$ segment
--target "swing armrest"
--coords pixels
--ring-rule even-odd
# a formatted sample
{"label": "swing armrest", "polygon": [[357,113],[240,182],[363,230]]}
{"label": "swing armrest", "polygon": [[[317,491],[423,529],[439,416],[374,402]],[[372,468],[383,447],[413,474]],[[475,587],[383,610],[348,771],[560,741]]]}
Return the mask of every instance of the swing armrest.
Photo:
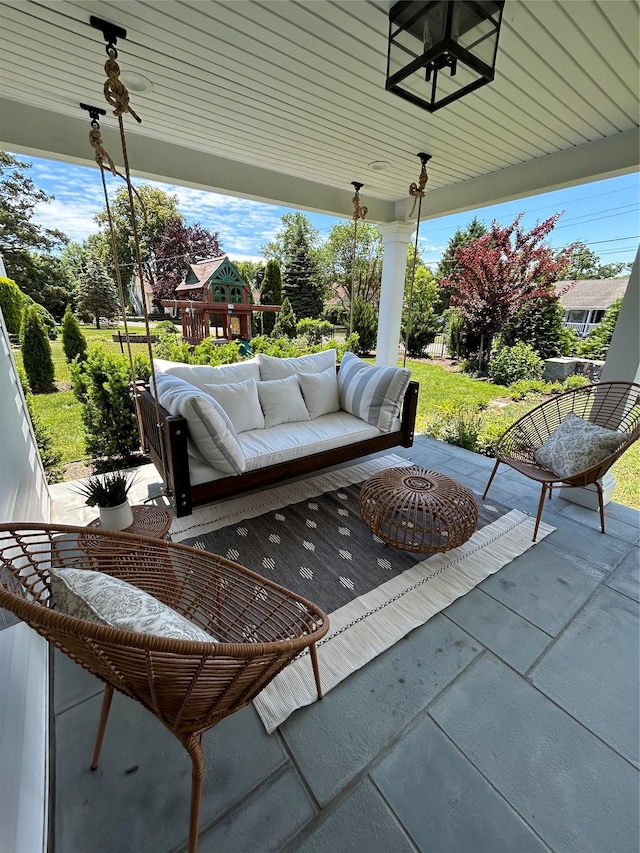
{"label": "swing armrest", "polygon": [[[148,387],[141,382],[136,382],[136,388],[142,419],[145,450],[163,477],[168,492],[175,497],[176,507],[183,516],[191,513],[191,490],[187,444],[188,434],[186,420],[181,416],[173,415],[159,404],[156,408],[156,402]],[[163,473],[162,449],[164,445],[166,470]]]}

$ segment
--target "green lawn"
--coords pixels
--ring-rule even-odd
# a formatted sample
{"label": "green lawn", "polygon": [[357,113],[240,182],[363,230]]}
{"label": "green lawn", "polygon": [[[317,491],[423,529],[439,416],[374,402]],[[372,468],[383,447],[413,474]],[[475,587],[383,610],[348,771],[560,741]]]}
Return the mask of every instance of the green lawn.
{"label": "green lawn", "polygon": [[32,402],[34,412],[48,429],[52,437],[53,447],[62,453],[62,464],[79,460],[85,457],[84,436],[84,429],[81,418],[81,405],[71,391],[33,395]]}

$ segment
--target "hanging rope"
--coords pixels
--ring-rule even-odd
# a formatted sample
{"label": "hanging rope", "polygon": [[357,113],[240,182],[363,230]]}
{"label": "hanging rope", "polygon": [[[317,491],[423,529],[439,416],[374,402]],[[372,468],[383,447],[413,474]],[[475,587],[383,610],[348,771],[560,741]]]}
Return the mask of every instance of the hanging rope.
{"label": "hanging rope", "polygon": [[355,294],[356,266],[357,246],[357,231],[359,219],[364,220],[368,212],[368,207],[359,205],[359,192],[363,184],[355,181],[351,183],[355,190],[355,193],[352,199],[354,210],[352,217],[354,224],[352,252],[352,276],[350,298],[350,315],[349,338],[349,345],[351,345],[351,338],[353,334],[353,321]]}
{"label": "hanging rope", "polygon": [[[124,127],[123,114],[130,113],[139,124],[141,120],[129,104],[129,93],[120,79],[120,69],[116,59],[115,39],[107,39],[106,50],[108,57],[104,67],[107,77],[104,86],[104,95],[118,120],[124,167],[124,178],[127,188],[131,226],[133,231],[135,255],[135,265],[142,292],[142,305],[149,357],[156,418],[156,426],[158,430],[162,472],[164,484],[163,494],[169,494],[167,487],[167,468],[165,447],[161,424],[161,418],[151,339],[151,332],[144,290],[144,279],[136,215],[133,196],[135,191],[132,185]],[[121,307],[125,326],[134,398],[142,449],[144,450],[144,430],[135,375],[135,369],[128,331],[124,293],[115,244],[115,231],[109,203],[104,174],[104,164],[111,165],[113,161],[104,148],[99,134],[94,134],[96,159],[101,169],[107,214],[108,218]],[[96,129],[92,120],[92,130]]]}
{"label": "hanging rope", "polygon": [[412,183],[409,189],[409,193],[414,199],[414,203],[409,218],[413,215],[417,203],[418,209],[411,277],[407,310],[407,319],[406,323],[403,362],[403,367],[406,366],[407,353],[409,342],[412,322],[413,302],[413,295],[418,252],[418,243],[420,224],[422,201],[425,195],[425,189],[428,179],[426,167],[427,162],[431,159],[431,155],[421,153],[417,155],[420,159],[422,165],[418,183]]}

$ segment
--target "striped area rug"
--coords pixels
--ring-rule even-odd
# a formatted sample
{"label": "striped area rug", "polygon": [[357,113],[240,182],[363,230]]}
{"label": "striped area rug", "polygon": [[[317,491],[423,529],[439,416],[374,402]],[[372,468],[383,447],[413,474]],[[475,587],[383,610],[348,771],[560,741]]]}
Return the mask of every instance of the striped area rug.
{"label": "striped area rug", "polygon": [[[425,559],[385,545],[362,523],[358,511],[358,497],[361,483],[380,469],[414,464],[393,454],[197,510],[192,516],[173,521],[172,539],[234,560],[315,602],[330,615],[330,631],[317,646],[324,694],[341,681],[532,546],[533,520],[525,513],[505,507],[474,494],[479,510],[478,529],[462,547]],[[301,654],[253,702],[268,732],[274,731],[296,708],[315,702],[316,694],[308,653]],[[538,536],[538,542],[555,528],[542,524]]]}

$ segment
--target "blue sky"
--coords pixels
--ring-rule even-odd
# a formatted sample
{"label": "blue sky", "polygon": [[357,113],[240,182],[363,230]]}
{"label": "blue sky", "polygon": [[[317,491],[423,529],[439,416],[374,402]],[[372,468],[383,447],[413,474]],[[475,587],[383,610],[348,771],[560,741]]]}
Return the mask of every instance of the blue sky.
{"label": "blue sky", "polygon": [[[640,176],[636,173],[450,216],[422,222],[420,230],[420,250],[426,263],[435,267],[456,228],[464,228],[475,215],[487,225],[495,218],[503,225],[512,222],[519,212],[524,212],[523,224],[527,229],[556,212],[565,211],[547,241],[556,249],[581,239],[606,262],[633,261],[640,237]],[[223,250],[233,259],[259,259],[261,246],[274,237],[286,208],[168,184],[156,184],[167,192],[178,196],[180,211],[190,223],[198,221],[209,230],[218,231]],[[29,174],[36,185],[55,197],[55,201],[37,208],[35,219],[45,226],[62,230],[73,240],[81,241],[97,229],[92,217],[103,207],[102,185],[96,169],[49,160],[15,155],[33,164]],[[339,219],[309,212],[308,217],[324,238]],[[361,192],[362,203],[366,205],[366,186]],[[351,211],[347,211],[344,219],[349,219]]]}

